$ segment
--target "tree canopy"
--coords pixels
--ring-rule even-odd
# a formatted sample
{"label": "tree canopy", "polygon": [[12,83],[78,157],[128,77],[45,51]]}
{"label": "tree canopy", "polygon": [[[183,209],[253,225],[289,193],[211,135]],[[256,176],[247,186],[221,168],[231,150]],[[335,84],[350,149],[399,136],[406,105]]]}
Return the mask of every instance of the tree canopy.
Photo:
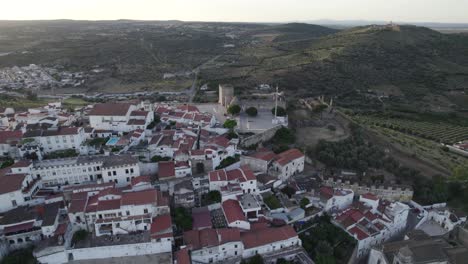
{"label": "tree canopy", "polygon": [[[277,109],[277,116],[286,116],[287,114],[286,110],[282,107],[278,106]],[[275,108],[271,108],[273,109],[271,111],[274,116],[275,114]]]}
{"label": "tree canopy", "polygon": [[232,115],[236,115],[240,113],[241,109],[242,108],[238,105],[232,105],[228,107],[227,112]]}
{"label": "tree canopy", "polygon": [[253,107],[249,107],[245,112],[250,116],[253,117],[257,116],[258,112],[257,108]]}
{"label": "tree canopy", "polygon": [[229,119],[225,121],[223,125],[225,128],[232,129],[236,127],[237,125],[237,121],[232,119]]}

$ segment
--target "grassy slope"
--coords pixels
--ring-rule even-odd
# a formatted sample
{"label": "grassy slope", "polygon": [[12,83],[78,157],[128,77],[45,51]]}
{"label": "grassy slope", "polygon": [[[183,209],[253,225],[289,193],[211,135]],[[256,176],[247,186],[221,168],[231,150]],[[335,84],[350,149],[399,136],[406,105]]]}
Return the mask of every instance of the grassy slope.
{"label": "grassy slope", "polygon": [[[447,35],[425,28],[410,26],[402,26],[399,30],[377,27],[359,27],[320,37],[302,40],[268,42],[246,47],[238,50],[236,63],[227,65],[222,70],[225,75],[217,78],[238,80],[239,87],[262,82],[279,82],[282,87],[297,96],[327,94],[339,97],[336,103],[349,104],[358,91],[379,90],[391,88],[401,94],[401,103],[408,105],[416,100],[420,100],[420,106],[430,109],[434,105],[447,103],[443,100],[437,101],[436,96],[451,99],[447,92],[458,89],[462,90],[468,86],[468,37],[461,35]],[[367,100],[358,97],[357,103],[350,107],[355,107]],[[434,95],[427,97],[428,93]],[[280,35],[275,39],[281,39]]]}

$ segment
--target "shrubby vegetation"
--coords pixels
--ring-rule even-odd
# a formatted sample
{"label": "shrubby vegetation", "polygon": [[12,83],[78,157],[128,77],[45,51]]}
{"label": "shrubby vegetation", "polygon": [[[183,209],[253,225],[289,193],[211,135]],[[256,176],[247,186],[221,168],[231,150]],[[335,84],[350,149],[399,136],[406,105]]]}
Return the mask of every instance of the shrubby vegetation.
{"label": "shrubby vegetation", "polygon": [[316,225],[299,235],[301,240],[302,240],[303,246],[315,263],[320,264],[336,264],[347,263],[354,249],[355,244],[355,240],[344,231],[332,224],[329,217],[325,215],[307,223],[306,225],[301,228],[305,229],[313,225]]}
{"label": "shrubby vegetation", "polygon": [[206,194],[203,194],[202,197],[202,205],[204,206],[212,204],[219,203],[221,202],[221,193],[218,191],[211,191]]}
{"label": "shrubby vegetation", "polygon": [[245,112],[250,116],[253,117],[257,116],[258,112],[257,108],[253,107],[249,107]]}
{"label": "shrubby vegetation", "polygon": [[296,137],[294,131],[288,128],[284,127],[283,127],[276,131],[276,132],[273,138],[272,139],[272,143],[276,144],[277,145],[289,145],[294,143],[296,139]]}
{"label": "shrubby vegetation", "polygon": [[238,105],[232,105],[228,107],[227,112],[228,113],[232,115],[238,115],[240,113],[241,109],[242,108]]}
{"label": "shrubby vegetation", "polygon": [[236,120],[229,119],[225,121],[223,125],[224,128],[232,129],[236,127],[237,125],[237,124]]}
{"label": "shrubby vegetation", "polygon": [[193,221],[192,216],[189,210],[183,207],[176,207],[174,211],[174,221],[177,227],[184,231],[191,230],[192,228]]}
{"label": "shrubby vegetation", "polygon": [[26,248],[28,249],[23,249],[10,252],[9,254],[4,257],[0,263],[3,264],[33,264],[37,263],[37,261],[33,255],[33,249],[31,248]]}
{"label": "shrubby vegetation", "polygon": [[239,161],[240,160],[240,156],[236,155],[237,156],[233,157],[230,156],[226,158],[221,161],[220,165],[215,168],[216,170],[225,168]]}
{"label": "shrubby vegetation", "polygon": [[172,159],[169,157],[164,157],[156,155],[151,158],[151,162],[169,161]]}
{"label": "shrubby vegetation", "polygon": [[282,206],[280,202],[276,196],[272,195],[265,197],[263,200],[266,205],[271,209],[273,210],[274,209],[280,208]]}
{"label": "shrubby vegetation", "polygon": [[49,154],[44,155],[44,159],[55,159],[64,158],[75,157],[79,155],[76,151],[75,149],[69,149],[65,150],[60,150],[48,153]]}
{"label": "shrubby vegetation", "polygon": [[[279,116],[285,116],[287,115],[287,111],[282,107],[278,106],[277,109],[276,113],[278,117]],[[275,114],[275,108],[271,108],[273,109],[271,111],[274,116]]]}
{"label": "shrubby vegetation", "polygon": [[[449,186],[442,177],[427,178],[421,175],[419,171],[403,166],[396,160],[392,157],[387,155],[381,148],[365,140],[363,132],[361,128],[356,126],[350,126],[352,134],[348,139],[336,142],[327,142],[323,141],[319,142],[315,151],[315,155],[317,159],[329,167],[355,170],[362,173],[367,171],[370,168],[383,169],[395,175],[398,182],[409,183],[414,187],[414,199],[418,202],[424,204],[430,204],[444,202],[451,198],[456,200],[456,196],[452,195],[452,191],[449,196]],[[465,171],[460,168],[460,172]]]}
{"label": "shrubby vegetation", "polygon": [[6,158],[2,160],[0,160],[0,169],[2,169],[10,166],[14,164],[14,160],[11,158]]}

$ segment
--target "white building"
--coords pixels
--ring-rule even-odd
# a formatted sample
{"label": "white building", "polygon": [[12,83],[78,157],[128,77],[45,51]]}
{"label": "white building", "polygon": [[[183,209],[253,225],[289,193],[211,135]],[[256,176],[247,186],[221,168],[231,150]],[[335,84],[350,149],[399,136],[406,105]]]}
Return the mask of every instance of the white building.
{"label": "white building", "polygon": [[38,130],[28,131],[22,136],[26,139],[32,139],[41,147],[43,152],[46,153],[62,150],[73,149],[78,152],[82,143],[86,140],[86,136],[84,132],[84,128],[80,127],[58,127],[54,128],[51,128],[47,130]]}
{"label": "white building", "polygon": [[265,228],[241,233],[241,239],[244,246],[244,250],[242,254],[243,258],[249,258],[254,256],[258,254],[262,255],[286,249],[286,248],[301,247],[302,243],[298,236],[293,227],[288,225],[277,228]]}
{"label": "white building", "polygon": [[301,173],[304,169],[304,165],[305,157],[303,153],[297,149],[291,149],[277,155],[275,159],[272,164],[272,168],[269,170],[272,174],[277,176],[280,180],[285,181],[289,179],[293,175]]}
{"label": "white building", "polygon": [[158,191],[154,189],[139,191],[122,192],[120,189],[105,189],[97,192],[90,192],[74,193],[68,209],[68,215],[71,223],[76,226],[83,229],[94,230],[96,236],[108,235],[125,234],[137,231],[145,231],[150,230],[151,225],[155,217],[168,214],[169,212],[168,200]]}
{"label": "white building", "polygon": [[208,228],[208,229],[185,231],[183,236],[184,242],[191,251],[191,256],[192,262],[203,263],[213,263],[233,259],[240,259],[244,250],[240,235],[240,231],[237,229],[215,229]]}
{"label": "white building", "polygon": [[130,185],[131,179],[140,175],[140,168],[136,159],[129,155],[111,155],[107,156],[101,155],[96,156],[82,156],[71,158],[46,160],[35,162],[31,170],[32,174],[40,177],[44,186],[60,186],[74,184],[82,184],[88,182],[114,182],[119,186],[123,186]]}
{"label": "white building", "polygon": [[291,226],[284,226],[279,228],[269,228],[267,227],[253,231],[241,232],[237,228],[223,229],[214,229],[192,230],[184,233],[184,242],[187,246],[187,249],[191,250],[191,256],[192,262],[203,263],[214,263],[226,261],[235,261],[239,262],[242,258],[249,258],[258,254],[263,255],[288,249],[288,248],[301,247],[301,241],[297,234]]}
{"label": "white building", "polygon": [[344,189],[336,189],[329,187],[320,187],[320,206],[327,212],[340,211],[348,207],[353,203],[354,193],[352,190]]}
{"label": "white building", "polygon": [[22,161],[15,164],[7,170],[0,171],[0,212],[4,212],[23,205],[28,204],[32,200],[32,196],[37,192],[41,185],[39,178],[28,173],[31,163],[26,161]]}
{"label": "white building", "polygon": [[212,171],[209,174],[209,189],[223,192],[224,189],[230,185],[238,185],[242,189],[243,193],[247,193],[258,194],[259,190],[257,186],[257,180],[255,176],[248,166],[242,166],[241,168],[228,171],[224,169],[220,170]]}
{"label": "white building", "polygon": [[138,129],[145,129],[154,119],[154,113],[147,111],[141,111],[137,109],[137,106],[126,103],[107,103],[103,104],[96,104],[88,115],[90,120],[90,126],[99,130],[108,130],[122,132],[127,132]]}
{"label": "white building", "polygon": [[237,228],[245,230],[249,230],[250,228],[250,223],[247,219],[237,200],[229,199],[230,200],[223,201],[222,204],[222,209],[228,226],[233,228]]}
{"label": "white building", "polygon": [[332,222],[343,229],[356,239],[358,243],[357,247],[357,258],[365,257],[369,254],[371,247],[379,245],[392,238],[403,233],[406,228],[408,213],[410,208],[405,204],[398,202],[379,201],[378,209],[373,209],[373,203],[369,204],[359,202],[348,208],[334,215]]}

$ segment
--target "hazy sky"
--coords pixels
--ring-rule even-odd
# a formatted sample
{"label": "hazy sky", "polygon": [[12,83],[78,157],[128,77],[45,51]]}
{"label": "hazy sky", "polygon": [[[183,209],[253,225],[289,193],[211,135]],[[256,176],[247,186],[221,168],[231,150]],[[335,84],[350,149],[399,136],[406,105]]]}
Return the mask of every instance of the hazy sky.
{"label": "hazy sky", "polygon": [[347,20],[372,20],[418,22],[468,22],[468,0],[126,0],[0,0],[0,20],[61,19],[80,19],[93,20],[116,19],[167,20],[173,19],[189,21],[212,21],[279,22],[324,19]]}

